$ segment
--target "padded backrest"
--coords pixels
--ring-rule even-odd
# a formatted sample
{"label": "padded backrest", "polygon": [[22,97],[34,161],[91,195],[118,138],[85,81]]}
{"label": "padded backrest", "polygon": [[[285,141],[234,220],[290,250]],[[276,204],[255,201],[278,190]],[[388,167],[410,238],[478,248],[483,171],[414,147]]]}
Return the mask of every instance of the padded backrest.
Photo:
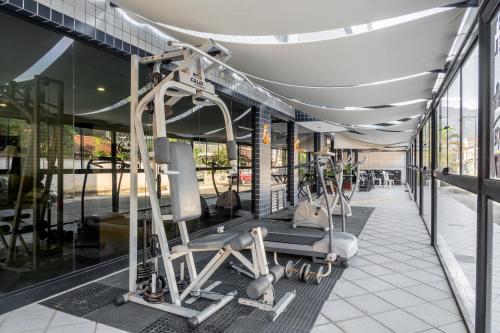
{"label": "padded backrest", "polygon": [[170,192],[171,196],[172,213],[174,222],[179,222],[197,218],[201,216],[201,210],[200,197],[194,159],[192,149],[190,145],[186,143],[176,142],[170,142],[170,159],[169,170],[181,172],[179,174],[169,175]]}

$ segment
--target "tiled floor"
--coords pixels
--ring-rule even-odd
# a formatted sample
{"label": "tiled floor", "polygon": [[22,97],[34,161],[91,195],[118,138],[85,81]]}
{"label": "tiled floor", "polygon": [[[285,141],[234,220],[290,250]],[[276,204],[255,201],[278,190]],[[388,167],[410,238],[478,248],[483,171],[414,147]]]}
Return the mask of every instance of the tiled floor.
{"label": "tiled floor", "polygon": [[119,333],[124,331],[120,330],[82,318],[63,313],[38,304],[32,304],[27,306],[5,314],[0,316],[0,332],[3,333],[91,333]]}
{"label": "tiled floor", "polygon": [[[366,333],[395,332],[407,333],[418,332],[447,332],[460,333],[466,330],[434,250],[429,244],[429,238],[415,205],[401,186],[393,189],[377,189],[368,193],[356,193],[354,205],[377,207],[368,222],[360,237],[360,252],[351,262],[351,267],[345,272],[324,306],[313,331],[314,333],[359,332]],[[0,333],[51,333],[60,332],[83,333],[124,332],[114,328],[56,311],[37,304],[33,304],[0,316]]]}
{"label": "tiled floor", "polygon": [[359,253],[351,262],[351,266],[343,275],[325,304],[312,333],[327,333],[342,332],[347,333],[368,332],[372,333],[399,332],[403,333],[426,332],[467,332],[434,249],[429,244],[429,237],[416,207],[402,187],[391,189],[379,188],[367,193],[356,194],[353,205],[377,207],[359,238]]}

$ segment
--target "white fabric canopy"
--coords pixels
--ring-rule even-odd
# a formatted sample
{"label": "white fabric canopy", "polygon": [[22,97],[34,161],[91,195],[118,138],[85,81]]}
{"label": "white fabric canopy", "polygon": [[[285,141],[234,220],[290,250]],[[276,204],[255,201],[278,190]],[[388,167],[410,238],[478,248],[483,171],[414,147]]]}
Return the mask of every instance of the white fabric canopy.
{"label": "white fabric canopy", "polygon": [[297,124],[311,131],[316,132],[326,132],[330,133],[344,131],[346,130],[346,128],[341,126],[336,125],[322,121],[306,121],[304,122],[297,122]]}
{"label": "white fabric canopy", "polygon": [[397,144],[406,145],[411,137],[413,136],[413,132],[389,132],[381,131],[374,129],[368,130],[358,130],[359,132],[365,134],[363,135],[357,134],[349,132],[343,132],[344,135],[352,139],[360,141],[364,143],[370,144],[381,145],[393,145]]}
{"label": "white fabric canopy", "polygon": [[336,133],[334,139],[334,148],[339,149],[373,149],[378,148],[378,145],[369,144],[367,143],[356,140],[346,135],[348,133]]}
{"label": "white fabric canopy", "polygon": [[438,75],[434,73],[424,73],[423,75],[402,80],[387,83],[356,87],[334,88],[302,88],[271,83],[260,80],[253,80],[283,97],[295,99],[305,103],[321,106],[328,106],[332,108],[357,107],[365,107],[385,105],[395,103],[420,99],[429,99],[432,95],[432,88]]}
{"label": "white fabric canopy", "polygon": [[231,35],[277,35],[314,32],[363,24],[407,14],[457,2],[457,0],[351,0],[347,1],[331,0],[315,0],[314,2],[298,0],[256,0],[252,1],[240,0],[213,0],[209,1],[189,0],[150,0],[146,1],[128,0],[113,0],[115,4],[155,21],[177,27],[195,31]]}
{"label": "white fabric canopy", "polygon": [[414,116],[425,112],[426,108],[426,102],[421,102],[415,104],[403,106],[356,111],[335,110],[312,107],[299,107],[302,105],[293,105],[311,116],[318,119],[334,123],[357,125],[366,125],[386,122]]}
{"label": "white fabric canopy", "polygon": [[[340,124],[353,125],[368,125],[392,121],[425,113],[426,102],[408,105],[366,110],[340,110],[334,108],[380,106],[429,97],[437,75],[432,73],[391,81],[421,73],[443,69],[449,52],[465,11],[459,7],[384,28],[343,37],[308,42],[265,44],[221,41],[233,53],[228,63],[238,70],[247,74],[253,81],[282,96],[295,108],[331,125],[334,132],[342,129],[333,127]],[[220,1],[194,4],[190,1],[175,1],[168,4],[168,10],[161,10],[166,4],[157,0],[150,0],[148,4],[129,0],[119,0],[119,4],[144,16],[162,23],[194,30],[224,33],[223,28],[235,35],[242,34],[245,29],[257,29],[251,34],[268,34],[279,26],[288,32],[300,30],[285,29],[287,17],[283,8],[301,13],[301,19],[292,20],[293,26],[307,32],[306,24],[321,24],[323,10],[329,6],[338,10],[339,16],[352,24],[358,19],[367,23],[363,13],[373,11],[370,17],[376,17],[380,11],[387,17],[398,15],[380,4],[389,3],[404,8],[408,6],[436,6],[443,1],[372,0],[363,2],[362,9],[352,12],[343,7],[360,6],[360,0],[339,2],[330,1],[314,6],[306,2],[288,2],[280,8],[270,9],[282,0],[266,2],[259,6],[261,1],[252,2],[249,9],[239,0],[224,3],[223,12],[207,10],[198,16],[197,11],[204,7],[221,7]],[[412,132],[398,133],[363,129],[364,135],[344,133],[352,139],[372,144],[397,144],[411,138]],[[199,45],[203,43],[203,38],[173,29],[157,26],[167,33],[183,42]],[[330,15],[328,22],[331,28],[337,24],[347,26]],[[407,129],[415,129],[413,122],[397,125]],[[250,19],[261,10],[265,10],[258,19]],[[312,16],[308,10],[313,7],[318,16]],[[374,85],[373,82],[390,81]],[[216,30],[206,30],[207,25]]]}
{"label": "white fabric canopy", "polygon": [[313,86],[342,86],[355,85],[392,79],[432,70],[444,68],[445,61],[459,27],[463,13],[463,9],[453,9],[441,13],[387,28],[343,38],[313,42],[290,44],[245,44],[224,42],[233,54],[229,62],[234,67],[248,74],[269,80],[290,84]]}

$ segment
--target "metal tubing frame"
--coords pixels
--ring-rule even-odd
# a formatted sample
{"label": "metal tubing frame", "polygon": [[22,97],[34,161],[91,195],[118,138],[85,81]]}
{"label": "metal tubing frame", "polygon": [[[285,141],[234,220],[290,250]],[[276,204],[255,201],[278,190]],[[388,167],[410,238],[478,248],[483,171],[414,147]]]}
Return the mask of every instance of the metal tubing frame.
{"label": "metal tubing frame", "polygon": [[[140,58],[132,54],[131,61],[131,171],[130,217],[129,280],[129,293],[136,293],[137,257],[137,177],[139,160],[137,154],[137,147],[141,156],[149,194],[153,219],[153,226],[160,239],[159,245],[162,253],[162,260],[167,276],[167,280],[173,305],[180,306],[183,297],[179,295],[176,282],[175,273],[171,260],[167,237],[163,225],[163,219],[158,199],[156,195],[155,180],[151,166],[142,123],[142,115],[146,108],[147,104],[153,100],[155,101],[155,133],[157,137],[166,137],[165,110],[164,96],[169,88],[175,87],[189,95],[196,96],[196,89],[192,87],[173,80],[174,72],[163,78],[161,82],[151,90],[139,101],[138,90],[138,77]],[[207,94],[204,97],[219,107],[223,113],[228,141],[234,141],[230,114],[224,102],[217,95]],[[197,275],[191,251],[185,253],[187,258],[189,274],[195,286],[197,280],[201,280]],[[192,54],[179,66],[183,69],[189,68],[198,56]],[[185,244],[189,241],[187,229],[181,227],[182,239]],[[167,104],[174,105],[181,97],[177,94],[168,99]],[[231,162],[235,168],[234,161]]]}
{"label": "metal tubing frame", "polygon": [[491,96],[493,88],[493,61],[492,57],[493,37],[490,21],[484,20],[482,14],[478,20],[479,30],[479,41],[478,46],[479,56],[479,91],[478,117],[479,137],[478,148],[479,152],[478,167],[478,172],[479,192],[477,198],[477,226],[476,281],[475,328],[476,332],[490,332],[491,312],[491,290],[492,262],[491,258],[492,252],[492,235],[491,204],[489,204],[488,197],[482,190],[482,180],[490,178],[491,129],[492,121]]}
{"label": "metal tubing frame", "polygon": [[423,213],[423,205],[424,207],[423,200],[423,175],[422,170],[423,164],[422,160],[423,160],[423,130],[424,126],[422,126],[422,132],[421,130],[419,137],[418,135],[419,141],[419,149],[418,153],[419,157],[419,164],[417,168],[417,172],[419,173],[419,181],[417,186],[419,187],[419,194],[418,192],[419,197],[418,202],[419,200],[419,213],[422,217]]}
{"label": "metal tubing frame", "polygon": [[431,230],[430,234],[431,238],[431,245],[434,246],[438,244],[436,244],[437,236],[437,179],[436,181],[435,171],[437,167],[437,109],[432,110],[431,127]]}

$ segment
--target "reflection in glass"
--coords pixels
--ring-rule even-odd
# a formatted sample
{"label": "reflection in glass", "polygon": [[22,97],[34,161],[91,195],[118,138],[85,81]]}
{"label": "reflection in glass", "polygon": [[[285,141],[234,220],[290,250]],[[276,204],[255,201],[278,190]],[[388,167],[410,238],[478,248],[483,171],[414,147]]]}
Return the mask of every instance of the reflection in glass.
{"label": "reflection in glass", "polygon": [[441,256],[449,277],[457,292],[456,296],[461,304],[465,319],[474,324],[475,300],[476,260],[477,203],[477,197],[476,195],[441,181],[437,181],[437,246]]}
{"label": "reflection in glass", "polygon": [[446,128],[448,144],[447,145],[447,157],[449,172],[455,174],[460,174],[460,109],[461,105],[460,88],[460,72],[454,79],[448,90],[447,98],[448,120]]}
{"label": "reflection in glass", "polygon": [[422,188],[423,200],[422,215],[425,222],[428,228],[430,228],[431,220],[431,154],[431,120],[430,117],[424,126],[423,131],[423,152],[422,175]]}
{"label": "reflection in glass", "polygon": [[462,174],[473,176],[477,175],[478,137],[478,65],[478,49],[476,47],[471,54],[462,68],[462,133]]}
{"label": "reflection in glass", "polygon": [[494,59],[493,67],[494,69],[494,77],[492,109],[493,115],[493,127],[492,131],[493,139],[493,160],[492,177],[496,178],[500,178],[500,22],[500,15],[497,15],[496,19],[493,20],[492,27],[494,34],[494,39],[495,41],[493,45]]}
{"label": "reflection in glass", "polygon": [[442,170],[448,166],[448,145],[447,132],[448,120],[447,97],[447,93],[445,93],[440,101],[437,109],[438,111],[437,120],[438,118],[437,131],[437,140],[438,158],[437,162],[438,170]]}
{"label": "reflection in glass", "polygon": [[500,332],[500,262],[500,203],[491,201],[490,203],[492,208],[492,256],[492,266],[491,270],[492,278],[492,292],[491,299],[492,303],[491,324],[491,332]]}

